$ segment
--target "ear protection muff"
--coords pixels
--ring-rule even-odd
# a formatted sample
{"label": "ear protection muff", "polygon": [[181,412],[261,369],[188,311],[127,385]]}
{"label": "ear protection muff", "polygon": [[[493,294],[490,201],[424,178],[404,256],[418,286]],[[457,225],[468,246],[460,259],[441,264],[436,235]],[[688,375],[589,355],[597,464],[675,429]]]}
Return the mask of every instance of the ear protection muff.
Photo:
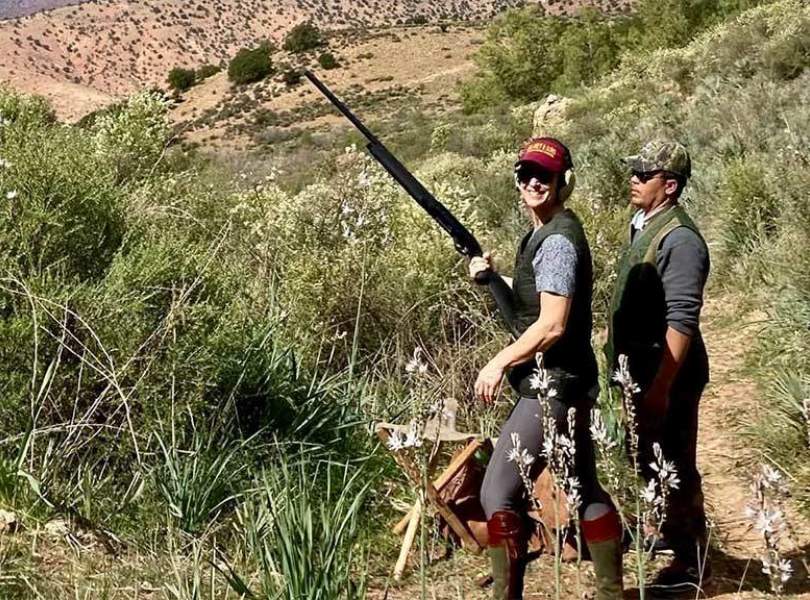
{"label": "ear protection muff", "polygon": [[558,192],[558,196],[561,203],[567,201],[574,189],[576,184],[576,175],[573,168],[569,168],[564,175],[564,179],[565,183]]}

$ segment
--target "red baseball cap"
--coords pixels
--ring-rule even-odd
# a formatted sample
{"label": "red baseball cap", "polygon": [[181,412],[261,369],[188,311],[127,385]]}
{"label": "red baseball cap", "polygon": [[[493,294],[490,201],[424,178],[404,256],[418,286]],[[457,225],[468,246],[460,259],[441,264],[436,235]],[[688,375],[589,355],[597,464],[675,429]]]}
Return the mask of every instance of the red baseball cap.
{"label": "red baseball cap", "polygon": [[548,137],[540,137],[538,138],[531,138],[525,142],[518,155],[518,160],[516,164],[516,169],[520,167],[523,163],[530,163],[538,166],[551,172],[559,173],[570,169],[573,165],[569,151],[566,146],[556,139]]}

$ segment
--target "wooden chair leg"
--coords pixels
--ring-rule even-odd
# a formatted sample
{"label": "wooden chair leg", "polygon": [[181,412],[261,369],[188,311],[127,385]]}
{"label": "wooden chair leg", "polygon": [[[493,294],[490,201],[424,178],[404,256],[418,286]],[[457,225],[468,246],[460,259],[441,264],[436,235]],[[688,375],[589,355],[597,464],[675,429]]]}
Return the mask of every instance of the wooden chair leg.
{"label": "wooden chair leg", "polygon": [[422,514],[422,508],[421,501],[418,499],[410,514],[410,518],[407,529],[402,544],[399,556],[394,569],[394,580],[400,580],[407,564],[407,559],[414,542],[415,536],[418,529]]}

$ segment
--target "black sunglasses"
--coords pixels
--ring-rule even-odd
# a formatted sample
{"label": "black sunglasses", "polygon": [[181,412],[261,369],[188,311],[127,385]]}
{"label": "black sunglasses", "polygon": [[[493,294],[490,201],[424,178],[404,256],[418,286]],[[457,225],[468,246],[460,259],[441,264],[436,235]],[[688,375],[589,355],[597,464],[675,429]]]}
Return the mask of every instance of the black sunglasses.
{"label": "black sunglasses", "polygon": [[662,174],[667,174],[661,170],[654,170],[652,171],[631,171],[631,177],[635,177],[638,181],[645,184],[649,181],[653,179]]}
{"label": "black sunglasses", "polygon": [[516,170],[516,176],[520,184],[528,184],[531,180],[533,178],[544,185],[549,185],[554,179],[555,173],[543,169],[527,167],[521,167]]}

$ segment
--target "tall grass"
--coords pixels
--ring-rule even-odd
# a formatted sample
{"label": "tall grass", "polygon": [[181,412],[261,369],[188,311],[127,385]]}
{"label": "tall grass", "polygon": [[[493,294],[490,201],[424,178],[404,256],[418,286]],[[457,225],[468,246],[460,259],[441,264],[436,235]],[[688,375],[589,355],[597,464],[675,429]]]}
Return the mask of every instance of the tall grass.
{"label": "tall grass", "polygon": [[228,569],[229,578],[236,590],[248,591],[251,598],[309,598],[326,600],[364,598],[366,586],[363,549],[358,545],[361,528],[361,512],[372,481],[362,464],[336,463],[308,457],[306,453],[294,459],[295,453],[280,453],[271,468],[263,471],[248,499],[239,509],[237,520],[241,546],[246,560],[259,570],[252,583],[236,574],[235,569]]}

